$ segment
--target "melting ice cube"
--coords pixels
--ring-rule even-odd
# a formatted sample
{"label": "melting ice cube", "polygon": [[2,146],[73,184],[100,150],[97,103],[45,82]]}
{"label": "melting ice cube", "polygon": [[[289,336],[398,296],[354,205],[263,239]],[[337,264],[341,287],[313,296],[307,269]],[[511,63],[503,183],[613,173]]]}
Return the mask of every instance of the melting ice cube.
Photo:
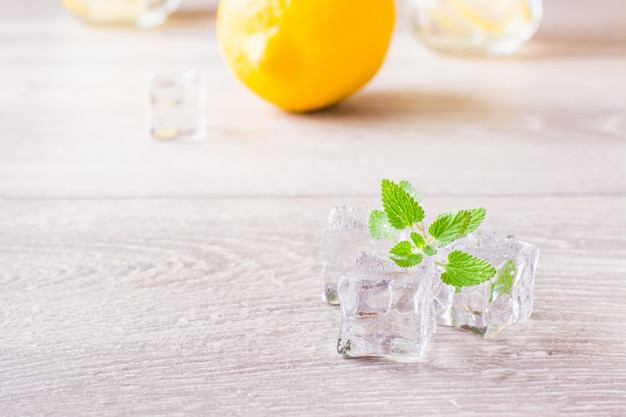
{"label": "melting ice cube", "polygon": [[[439,324],[455,326],[470,331],[487,338],[496,336],[508,325],[528,319],[532,311],[534,275],[538,258],[538,248],[532,244],[517,240],[511,236],[500,236],[493,234],[476,232],[451,245],[449,250],[461,250],[490,262],[498,271],[491,280],[476,286],[464,287],[452,296],[452,300],[439,319]],[[451,286],[448,290],[453,291]]]}
{"label": "melting ice cube", "polygon": [[436,330],[436,317],[432,294],[433,279],[437,279],[438,272],[433,262],[428,258],[414,268],[400,268],[388,259],[373,254],[363,253],[358,258],[353,268],[340,278],[338,290],[342,314],[341,326],[337,349],[345,357],[380,356],[409,361],[416,360],[422,356],[424,349]]}
{"label": "melting ice cube", "polygon": [[348,207],[337,207],[330,212],[328,226],[322,231],[322,273],[324,285],[323,297],[329,304],[339,304],[337,293],[337,284],[340,277],[354,266],[355,261],[362,252],[375,252],[386,253],[391,246],[390,241],[376,240],[369,236],[368,227],[369,214],[372,209]]}

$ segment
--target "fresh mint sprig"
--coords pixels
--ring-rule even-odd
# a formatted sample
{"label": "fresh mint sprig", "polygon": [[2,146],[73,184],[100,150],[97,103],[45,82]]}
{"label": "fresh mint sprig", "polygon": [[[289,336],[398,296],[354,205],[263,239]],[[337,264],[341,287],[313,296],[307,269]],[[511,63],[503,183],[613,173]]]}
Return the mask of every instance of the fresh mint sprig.
{"label": "fresh mint sprig", "polygon": [[[486,212],[485,208],[479,208],[439,214],[426,230],[424,226],[425,211],[419,204],[423,196],[407,181],[396,183],[384,178],[381,183],[381,191],[383,210],[373,210],[370,215],[368,225],[370,236],[376,239],[390,239],[407,230],[410,239],[397,242],[389,251],[389,257],[400,267],[407,268],[420,264],[426,256],[434,256],[437,252],[437,248],[442,248],[476,230],[485,218]],[[496,272],[495,268],[485,260],[458,250],[449,253],[447,263],[435,262],[444,269],[441,278],[444,283],[454,286],[458,290],[463,287],[477,285],[492,278]],[[508,283],[504,277],[502,282],[497,285],[504,288]]]}

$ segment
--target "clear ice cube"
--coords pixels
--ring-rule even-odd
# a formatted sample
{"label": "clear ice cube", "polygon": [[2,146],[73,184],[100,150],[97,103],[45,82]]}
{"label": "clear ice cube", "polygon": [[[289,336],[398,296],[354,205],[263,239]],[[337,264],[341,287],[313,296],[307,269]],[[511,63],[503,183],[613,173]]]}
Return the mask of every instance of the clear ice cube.
{"label": "clear ice cube", "polygon": [[354,266],[340,278],[338,290],[342,313],[341,326],[337,349],[344,357],[379,356],[406,361],[413,361],[421,358],[425,348],[436,330],[436,315],[432,296],[433,280],[437,278],[438,272],[432,260],[426,259],[418,266],[411,268],[400,268],[388,259],[369,253],[363,253],[358,258]]}
{"label": "clear ice cube", "polygon": [[432,292],[433,304],[436,314],[437,319],[447,313],[452,303],[455,291],[455,288],[442,282],[439,275],[433,280],[433,286],[431,292]]}
{"label": "clear ice cube", "polygon": [[206,95],[204,82],[195,71],[187,71],[180,74],[169,75],[163,74],[149,74],[148,81],[148,87],[149,97],[146,115],[146,123],[151,137],[162,140],[179,139],[202,140],[206,134],[206,120],[205,109]]}
{"label": "clear ice cube", "polygon": [[450,246],[448,250],[461,250],[490,262],[498,271],[491,280],[476,286],[462,288],[460,292],[455,293],[453,288],[444,284],[453,295],[451,302],[439,317],[439,324],[458,327],[472,332],[486,338],[494,337],[509,325],[526,320],[530,317],[532,311],[534,275],[538,258],[538,248],[532,244],[517,240],[513,237],[480,232],[476,232]]}
{"label": "clear ice cube", "polygon": [[337,293],[337,284],[340,277],[354,266],[355,261],[362,252],[369,252],[386,253],[392,245],[389,241],[372,239],[368,231],[368,220],[371,209],[350,207],[338,207],[330,211],[328,225],[322,232],[322,273],[324,285],[323,294],[324,300],[331,304],[339,304]]}

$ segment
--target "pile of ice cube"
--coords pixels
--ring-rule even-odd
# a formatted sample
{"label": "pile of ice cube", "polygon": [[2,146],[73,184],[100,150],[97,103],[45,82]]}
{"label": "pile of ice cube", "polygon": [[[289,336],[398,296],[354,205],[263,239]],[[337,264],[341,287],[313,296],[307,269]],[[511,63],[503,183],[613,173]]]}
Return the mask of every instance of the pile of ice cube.
{"label": "pile of ice cube", "polygon": [[[407,361],[420,359],[426,346],[436,331],[437,325],[452,326],[489,338],[494,337],[509,325],[529,319],[532,308],[532,291],[538,252],[536,246],[515,239],[511,236],[501,236],[477,231],[440,251],[435,258],[444,257],[452,250],[461,250],[486,260],[498,271],[492,279],[476,286],[463,288],[459,291],[440,280],[441,270],[430,257],[414,268],[400,268],[387,257],[393,242],[388,240],[377,240],[370,237],[368,231],[369,208],[338,207],[331,211],[327,228],[322,231],[322,269],[324,284],[323,298],[330,304],[341,304],[342,319],[337,349],[344,357],[380,356]],[[510,279],[502,280],[504,274]]]}

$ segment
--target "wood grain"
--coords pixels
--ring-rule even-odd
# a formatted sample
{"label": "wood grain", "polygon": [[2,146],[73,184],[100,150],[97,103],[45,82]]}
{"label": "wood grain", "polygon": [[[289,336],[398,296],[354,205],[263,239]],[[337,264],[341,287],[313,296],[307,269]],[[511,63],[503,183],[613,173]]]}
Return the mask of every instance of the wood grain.
{"label": "wood grain", "polygon": [[[33,0],[0,3],[0,394],[0,416],[398,416],[402,415],[461,416],[626,416],[626,294],[624,274],[626,267],[626,38],[623,0],[546,2],[546,17],[538,36],[511,59],[481,60],[438,56],[421,47],[401,23],[384,67],[364,90],[332,110],[306,115],[289,115],[274,109],[239,86],[220,60],[212,14],[181,14],[154,31],[86,26],[64,13],[58,3]],[[537,244],[541,249],[532,319],[488,341],[448,328],[440,328],[421,363],[403,364],[380,360],[343,360],[335,351],[340,311],[321,302],[320,233],[330,208],[340,205],[374,206],[380,178],[409,179],[424,192],[429,213],[479,205],[489,209],[485,229],[514,235]],[[187,68],[201,70],[208,84],[209,139],[203,143],[157,142],[146,138],[143,123],[146,73]]]}
{"label": "wood grain", "polygon": [[[386,361],[341,359],[335,351],[339,310],[322,302],[319,263],[319,231],[335,199],[256,199],[140,200],[112,199],[105,202],[77,200],[14,201],[1,203],[3,239],[0,249],[2,323],[0,401],[4,415],[355,415],[450,414],[468,415],[527,414],[618,415],[626,409],[626,369],[623,272],[626,267],[626,219],[622,216],[609,224],[601,219],[626,209],[625,198],[545,198],[539,205],[536,198],[483,198],[492,215],[485,227],[499,232],[504,228],[540,245],[541,261],[536,280],[533,320],[506,330],[492,342],[448,328],[440,328],[421,363],[401,364]],[[467,198],[430,198],[431,210],[468,205]],[[373,199],[351,199],[351,204],[374,205]]]}
{"label": "wood grain", "polygon": [[[626,39],[596,40],[537,38],[515,58],[498,60],[468,60],[435,55],[422,47],[406,32],[398,32],[385,65],[369,87],[331,111],[303,116],[284,114],[263,102],[238,85],[220,59],[211,20],[189,18],[177,24],[150,31],[86,27],[63,13],[52,19],[35,18],[7,21],[0,29],[3,54],[0,58],[0,123],[7,131],[0,139],[0,194],[15,197],[48,196],[185,196],[370,195],[382,177],[413,178],[424,192],[442,194],[624,194],[626,170],[626,85],[623,74],[626,66]],[[206,76],[208,88],[209,141],[200,144],[156,143],[144,137],[145,75],[152,70],[173,70],[194,67]],[[12,39],[20,33],[19,48]]]}

